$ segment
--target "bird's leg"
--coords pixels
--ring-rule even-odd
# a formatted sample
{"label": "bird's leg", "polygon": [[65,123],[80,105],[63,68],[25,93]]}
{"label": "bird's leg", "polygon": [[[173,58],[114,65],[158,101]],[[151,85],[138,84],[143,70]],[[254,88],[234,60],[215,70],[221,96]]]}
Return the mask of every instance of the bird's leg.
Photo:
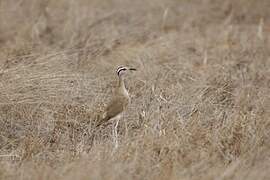
{"label": "bird's leg", "polygon": [[115,151],[117,149],[119,145],[118,140],[118,134],[117,130],[118,132],[118,127],[120,118],[117,118],[116,122],[113,129],[113,135],[114,149]]}
{"label": "bird's leg", "polygon": [[129,136],[128,135],[128,126],[126,118],[124,118],[125,132],[125,137]]}

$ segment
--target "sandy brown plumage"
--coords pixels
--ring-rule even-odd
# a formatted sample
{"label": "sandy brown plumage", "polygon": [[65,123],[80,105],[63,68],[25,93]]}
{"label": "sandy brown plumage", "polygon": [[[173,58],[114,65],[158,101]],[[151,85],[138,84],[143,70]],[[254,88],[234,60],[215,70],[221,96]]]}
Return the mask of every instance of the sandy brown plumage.
{"label": "sandy brown plumage", "polygon": [[112,119],[116,118],[120,118],[123,112],[128,105],[130,101],[130,98],[127,90],[125,86],[124,77],[125,72],[129,71],[130,70],[137,70],[133,68],[121,67],[120,67],[117,69],[117,73],[119,80],[118,85],[111,101],[110,101],[105,109],[105,112],[102,118],[98,121],[97,126],[99,126],[103,124]]}

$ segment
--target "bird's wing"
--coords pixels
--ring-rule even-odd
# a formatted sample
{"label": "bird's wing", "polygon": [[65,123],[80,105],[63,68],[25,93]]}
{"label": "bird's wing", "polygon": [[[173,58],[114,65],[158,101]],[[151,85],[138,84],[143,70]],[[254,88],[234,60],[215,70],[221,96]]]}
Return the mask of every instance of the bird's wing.
{"label": "bird's wing", "polygon": [[123,112],[123,111],[125,107],[128,103],[128,100],[124,99],[118,100],[120,99],[113,99],[108,105],[106,109],[105,110],[105,117],[101,120],[98,122],[97,126],[99,126],[104,123],[115,117],[122,112]]}
{"label": "bird's wing", "polygon": [[124,110],[124,107],[125,105],[123,101],[116,100],[112,100],[109,104],[106,109],[106,116],[109,116],[107,117],[112,118],[116,116]]}

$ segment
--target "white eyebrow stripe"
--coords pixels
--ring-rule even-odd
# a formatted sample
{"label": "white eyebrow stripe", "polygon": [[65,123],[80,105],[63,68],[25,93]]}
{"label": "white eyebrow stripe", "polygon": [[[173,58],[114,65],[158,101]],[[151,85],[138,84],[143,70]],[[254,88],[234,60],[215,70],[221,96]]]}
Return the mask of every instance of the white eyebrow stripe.
{"label": "white eyebrow stripe", "polygon": [[128,70],[124,67],[121,67],[117,69],[117,73],[119,76],[119,73],[123,70]]}

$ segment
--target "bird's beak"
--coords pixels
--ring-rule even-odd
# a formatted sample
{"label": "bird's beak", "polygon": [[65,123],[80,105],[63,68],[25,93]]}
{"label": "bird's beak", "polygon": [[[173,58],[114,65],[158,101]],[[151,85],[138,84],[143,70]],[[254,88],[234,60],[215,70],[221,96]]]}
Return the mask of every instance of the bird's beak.
{"label": "bird's beak", "polygon": [[138,70],[134,68],[129,68],[129,70],[134,71]]}

